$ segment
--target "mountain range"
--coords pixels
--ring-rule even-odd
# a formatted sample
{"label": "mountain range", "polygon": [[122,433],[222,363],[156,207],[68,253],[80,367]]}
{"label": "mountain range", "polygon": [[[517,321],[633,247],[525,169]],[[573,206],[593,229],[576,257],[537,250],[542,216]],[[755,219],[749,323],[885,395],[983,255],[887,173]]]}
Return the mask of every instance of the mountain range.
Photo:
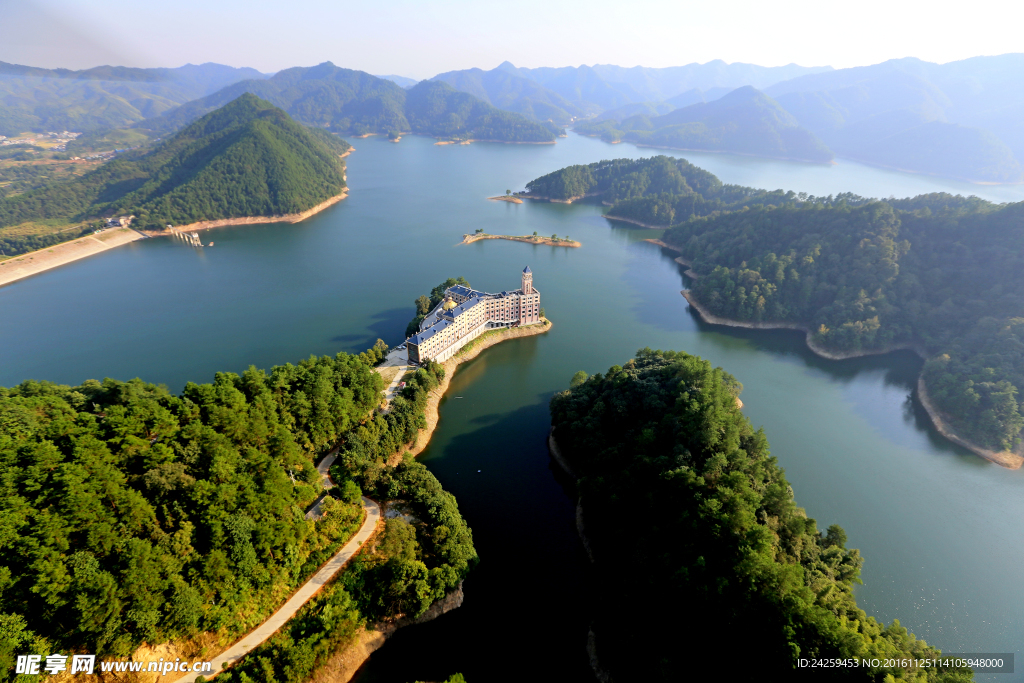
{"label": "mountain range", "polygon": [[358,135],[387,133],[391,131],[421,133],[445,138],[480,139],[521,142],[552,142],[560,130],[551,124],[546,126],[517,114],[501,109],[439,81],[421,81],[407,90],[391,80],[379,78],[364,72],[341,68],[327,61],[317,66],[286,69],[266,79],[249,79],[238,82],[136,125],[157,131],[175,130],[247,92],[255,94],[286,111],[297,120],[308,125],[327,128],[336,133]]}
{"label": "mountain range", "polygon": [[186,102],[209,94],[240,80],[265,78],[263,74],[252,68],[237,68],[211,63],[170,68],[149,69],[103,66],[87,70],[45,69],[0,62],[0,135],[13,136],[26,131],[64,131],[90,132],[128,126],[144,119],[156,116]]}

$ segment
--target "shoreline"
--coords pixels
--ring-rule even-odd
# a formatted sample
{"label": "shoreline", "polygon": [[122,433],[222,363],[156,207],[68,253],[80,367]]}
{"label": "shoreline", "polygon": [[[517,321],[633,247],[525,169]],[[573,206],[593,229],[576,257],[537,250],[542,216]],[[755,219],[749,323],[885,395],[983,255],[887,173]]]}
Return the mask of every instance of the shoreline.
{"label": "shoreline", "polygon": [[523,200],[513,196],[495,196],[493,197],[488,197],[488,200],[497,201],[501,201],[518,204],[522,204]]}
{"label": "shoreline", "polygon": [[599,192],[595,192],[571,197],[567,199],[560,199],[539,195],[521,194],[520,198],[555,203],[559,203],[570,204],[578,200],[591,197],[598,196],[603,193]]}
{"label": "shoreline", "polygon": [[[692,270],[692,262],[686,259],[682,256],[678,256],[674,260],[688,269],[684,271],[684,274],[694,280],[698,279],[702,276]],[[682,253],[680,249],[659,239],[646,239],[642,241],[648,242],[678,253]]]}
{"label": "shoreline", "polygon": [[[713,315],[704,308],[688,289],[680,292],[691,307],[695,309],[704,321],[711,324],[750,329],[791,329],[803,331],[808,348],[818,356],[831,360],[841,360],[885,354],[900,350],[911,350],[924,360],[928,356],[920,346],[913,344],[904,344],[871,351],[841,352],[834,352],[824,349],[813,341],[813,332],[805,325],[794,323],[765,323],[736,321]],[[1015,470],[1024,465],[1024,446],[1019,447],[1020,453],[1005,451],[996,452],[974,443],[956,434],[943,418],[941,413],[931,401],[926,389],[923,376],[919,375],[917,383],[918,398],[928,414],[935,429],[946,439],[969,450],[977,456],[1008,469]]]}
{"label": "shoreline", "polygon": [[89,235],[0,261],[0,287],[109,250],[136,241],[144,239],[227,226],[278,223],[298,223],[336,204],[348,196],[347,186],[341,193],[303,212],[278,216],[241,217],[198,222],[161,231],[139,230],[129,227],[124,227],[105,230],[99,234]]}
{"label": "shoreline", "polygon": [[483,351],[506,340],[543,334],[551,330],[554,325],[545,319],[547,323],[518,328],[507,328],[500,333],[484,339],[471,347],[464,353],[458,353],[442,364],[445,374],[439,385],[429,393],[425,411],[427,427],[418,431],[413,441],[385,460],[389,461],[396,455],[400,458],[407,452],[414,456],[420,455],[429,444],[439,419],[439,403],[444,396],[459,365],[475,358]]}
{"label": "shoreline", "polygon": [[297,223],[316,214],[345,199],[349,195],[347,186],[341,193],[305,211],[291,214],[263,216],[239,217],[202,221],[180,226],[175,226],[170,229],[159,231],[140,231],[151,237],[168,236],[175,233],[188,232],[238,225],[248,225],[278,223]]}
{"label": "shoreline", "polygon": [[580,242],[569,240],[556,240],[546,237],[496,235],[484,234],[464,234],[462,244],[470,244],[478,241],[492,239],[499,239],[522,242],[532,244],[542,244],[555,247],[578,248],[582,246]]}
{"label": "shoreline", "polygon": [[129,227],[121,227],[78,238],[16,256],[0,262],[0,288],[21,280],[82,259],[99,254],[122,245],[148,238],[147,234]]}

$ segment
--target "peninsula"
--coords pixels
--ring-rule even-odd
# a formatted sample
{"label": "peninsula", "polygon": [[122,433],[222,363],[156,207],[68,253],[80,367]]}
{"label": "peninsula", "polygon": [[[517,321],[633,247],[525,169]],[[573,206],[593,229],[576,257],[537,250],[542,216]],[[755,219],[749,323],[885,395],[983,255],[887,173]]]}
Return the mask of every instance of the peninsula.
{"label": "peninsula", "polygon": [[578,248],[582,246],[581,242],[555,236],[547,237],[532,235],[523,236],[495,235],[479,232],[481,233],[464,234],[462,244],[468,244],[482,240],[494,239],[498,239],[522,242],[533,244],[543,244],[551,246],[568,247]]}

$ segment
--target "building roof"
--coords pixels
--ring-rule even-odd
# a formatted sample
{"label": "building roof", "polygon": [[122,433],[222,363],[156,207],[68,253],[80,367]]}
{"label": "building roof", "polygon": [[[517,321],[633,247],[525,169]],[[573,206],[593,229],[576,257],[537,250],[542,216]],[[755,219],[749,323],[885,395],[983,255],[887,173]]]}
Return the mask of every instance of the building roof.
{"label": "building roof", "polygon": [[529,267],[530,266],[526,266],[523,271],[524,274],[527,274],[532,273],[532,272]]}
{"label": "building roof", "polygon": [[481,301],[480,296],[476,296],[473,298],[468,300],[462,304],[444,313],[443,315],[450,316],[453,320],[463,313],[464,313]]}
{"label": "building roof", "polygon": [[461,285],[456,285],[451,287],[450,287],[448,291],[454,294],[461,296],[465,296],[469,297],[477,294],[475,291],[468,287]]}
{"label": "building roof", "polygon": [[444,319],[442,319],[425,330],[412,336],[408,339],[408,343],[419,345],[454,323]]}

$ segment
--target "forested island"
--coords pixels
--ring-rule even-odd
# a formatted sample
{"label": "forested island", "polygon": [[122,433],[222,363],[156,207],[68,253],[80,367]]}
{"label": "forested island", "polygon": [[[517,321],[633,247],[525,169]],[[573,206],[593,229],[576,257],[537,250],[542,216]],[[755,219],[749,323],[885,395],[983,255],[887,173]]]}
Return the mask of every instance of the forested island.
{"label": "forested island", "polygon": [[940,193],[880,202],[850,194],[822,197],[722,184],[715,176],[681,159],[658,157],[638,161],[622,159],[563,169],[528,183],[528,192],[560,198],[594,195],[612,206],[607,214],[661,227],[671,226],[661,239],[678,249],[698,277],[691,294],[710,314],[739,322],[774,323],[806,327],[814,347],[847,355],[882,352],[899,347],[916,348],[927,358],[921,381],[939,418],[976,452],[1013,468],[1021,463],[1024,405],[1017,400],[1024,383],[1024,284],[1019,275],[1024,265],[1024,204],[999,204]]}
{"label": "forested island", "polygon": [[[837,524],[822,532],[799,506],[762,430],[755,431],[736,405],[742,386],[729,373],[685,352],[643,350],[622,366],[612,366],[605,375],[576,373],[569,389],[551,398],[552,452],[573,473],[579,498],[578,525],[593,563],[591,661],[603,681],[678,681],[682,672],[711,681],[732,667],[756,667],[756,678],[771,680],[823,680],[960,682],[974,680],[970,670],[885,666],[813,670],[796,668],[797,658],[930,658],[939,653],[895,622],[886,627],[857,607],[853,592],[863,561],[857,550],[845,548],[846,534]],[[624,574],[625,564],[636,569]]]}
{"label": "forested island", "polygon": [[597,121],[583,121],[575,125],[575,131],[587,135],[597,135],[610,142],[627,141],[642,145],[682,149],[716,151],[817,162],[830,162],[834,157],[834,153],[810,131],[803,127],[772,98],[748,85],[735,90],[717,100],[697,103],[654,117],[641,113],[619,120],[607,118]]}
{"label": "forested island", "polygon": [[62,181],[0,201],[0,245],[8,255],[33,248],[39,242],[53,239],[24,233],[7,236],[5,228],[27,224],[51,225],[84,223],[110,215],[133,214],[135,227],[160,231],[168,224],[253,216],[277,216],[303,212],[342,194],[346,190],[344,162],[338,157],[349,149],[348,143],[324,131],[307,128],[293,121],[286,113],[253,95],[245,94],[221,108],[211,112],[151,150],[123,155],[80,177]]}
{"label": "forested island", "polygon": [[[416,370],[386,414],[377,413],[384,382],[372,366],[382,358],[377,347],[363,354],[316,357],[264,371],[251,367],[244,374],[218,373],[211,384],[188,383],[179,396],[142,381],[90,380],[77,387],[30,381],[0,391],[0,505],[5,531],[0,540],[5,559],[0,570],[0,668],[13,671],[15,654],[77,651],[126,658],[144,644],[169,643],[170,652],[192,659],[209,658],[264,619],[350,536],[360,524],[359,496],[364,493],[383,501],[401,498],[414,520],[391,519],[374,551],[364,554],[269,641],[217,680],[300,682],[347,644],[366,623],[418,615],[456,589],[476,559],[471,534],[452,497],[423,465],[401,454],[423,424],[427,395],[444,376],[434,363]],[[341,450],[331,472],[336,485],[319,522],[306,521],[302,511],[317,499],[323,485],[313,462],[336,445]]]}

